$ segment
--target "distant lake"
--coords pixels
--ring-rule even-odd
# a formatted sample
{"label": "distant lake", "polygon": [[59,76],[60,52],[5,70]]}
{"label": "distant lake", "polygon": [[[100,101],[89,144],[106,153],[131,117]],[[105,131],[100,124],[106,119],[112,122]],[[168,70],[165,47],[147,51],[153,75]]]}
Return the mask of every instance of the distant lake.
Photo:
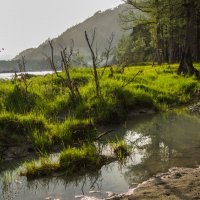
{"label": "distant lake", "polygon": [[[5,79],[9,80],[13,78],[15,74],[16,73],[11,72],[13,73],[0,73],[0,79],[4,79],[5,81]],[[45,75],[55,73],[52,71],[38,71],[36,72],[26,72],[26,74],[39,75]],[[18,74],[18,75],[22,73],[20,72],[16,74]]]}

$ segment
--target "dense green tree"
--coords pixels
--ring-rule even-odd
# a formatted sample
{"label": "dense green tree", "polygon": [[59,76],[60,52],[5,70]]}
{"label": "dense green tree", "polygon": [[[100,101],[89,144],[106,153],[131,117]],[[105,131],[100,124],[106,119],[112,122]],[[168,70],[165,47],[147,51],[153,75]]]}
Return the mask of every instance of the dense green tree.
{"label": "dense green tree", "polygon": [[129,64],[133,64],[147,61],[153,58],[149,58],[153,51],[153,48],[151,44],[151,36],[149,28],[143,25],[138,25],[134,27],[133,26],[131,34],[127,36],[123,36],[120,40],[118,44],[118,46],[115,52],[116,60],[117,58],[118,63],[124,66],[125,66]]}
{"label": "dense green tree", "polygon": [[121,15],[121,17],[123,24],[128,27],[135,26],[146,26],[151,30],[153,47],[155,48],[155,53],[154,53],[159,64],[163,63],[162,62],[162,43],[161,36],[162,32],[161,15],[161,6],[159,1],[157,0],[148,0],[138,1],[130,0],[126,0],[125,2],[130,5],[132,6],[132,11],[130,7],[129,11],[123,15]]}
{"label": "dense green tree", "polygon": [[[183,60],[183,56],[186,55],[187,59],[191,57],[194,61],[198,61],[200,58],[200,52],[199,54],[200,46],[200,0],[123,0],[130,5],[126,12],[121,15],[121,19],[124,28],[129,29],[136,26],[141,25],[147,26],[151,33],[151,46],[155,48],[154,55],[159,65],[164,61],[165,62],[173,63],[178,61]],[[190,71],[193,75],[194,69],[193,71],[191,66]],[[190,49],[189,55],[186,50],[186,49]],[[185,70],[187,74],[189,71]],[[190,14],[188,18],[188,13]]]}

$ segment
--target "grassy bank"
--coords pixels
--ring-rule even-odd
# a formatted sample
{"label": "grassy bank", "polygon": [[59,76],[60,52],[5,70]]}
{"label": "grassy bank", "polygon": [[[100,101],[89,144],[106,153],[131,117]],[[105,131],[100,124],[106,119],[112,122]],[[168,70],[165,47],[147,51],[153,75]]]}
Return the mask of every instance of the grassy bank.
{"label": "grassy bank", "polygon": [[86,144],[79,148],[68,148],[62,151],[56,160],[52,158],[48,157],[44,157],[39,159],[40,160],[34,160],[30,162],[25,163],[24,166],[24,170],[21,171],[21,175],[27,176],[29,178],[35,178],[43,176],[47,176],[52,175],[56,173],[63,172],[68,176],[73,176],[74,174],[79,175],[89,171],[94,171],[99,169],[104,165],[109,163],[115,160],[115,158],[101,155],[99,155],[96,147],[92,144]]}
{"label": "grassy bank", "polygon": [[[95,87],[92,70],[88,68],[72,68],[70,71],[72,78],[76,83],[80,97],[74,102],[71,97],[68,89],[60,78],[55,75],[48,75],[28,78],[25,82],[18,80],[6,81],[0,80],[0,144],[22,144],[27,141],[34,147],[35,151],[42,153],[52,152],[55,147],[59,151],[66,149],[71,148],[75,156],[77,151],[73,148],[79,148],[86,143],[91,143],[97,136],[97,132],[95,127],[97,124],[118,123],[125,119],[129,113],[139,112],[137,110],[144,109],[158,111],[165,111],[172,107],[184,105],[191,102],[199,92],[200,82],[193,77],[189,77],[181,76],[176,74],[177,66],[166,66],[156,67],[146,66],[126,67],[124,73],[119,73],[116,66],[114,69],[114,75],[111,79],[109,76],[109,69],[106,69],[104,75],[100,80],[101,96],[97,98],[95,91]],[[141,69],[142,73],[135,76]],[[194,67],[200,68],[200,64]],[[99,69],[100,75],[103,69]],[[64,73],[59,74],[64,77]]]}
{"label": "grassy bank", "polygon": [[[62,80],[55,75],[49,75],[29,78],[25,83],[30,86],[26,88],[24,83],[16,80],[10,81],[0,81],[0,142],[14,138],[25,138],[26,136],[38,146],[48,146],[53,143],[61,143],[67,145],[76,140],[89,140],[95,136],[95,131],[94,124],[103,123],[117,123],[125,119],[128,113],[144,108],[156,111],[166,110],[173,106],[179,106],[190,102],[193,97],[199,90],[200,86],[199,81],[192,77],[187,77],[176,75],[177,66],[164,66],[158,67],[142,66],[125,68],[125,72],[122,74],[115,72],[113,78],[108,78],[109,68],[105,71],[104,76],[100,79],[101,97],[97,98],[95,94],[95,86],[91,69],[75,68],[71,69],[72,80],[76,80],[81,98],[76,101],[76,104],[72,103],[68,88],[63,84]],[[144,71],[132,80],[135,75],[140,70]],[[99,69],[100,74],[103,69]]]}

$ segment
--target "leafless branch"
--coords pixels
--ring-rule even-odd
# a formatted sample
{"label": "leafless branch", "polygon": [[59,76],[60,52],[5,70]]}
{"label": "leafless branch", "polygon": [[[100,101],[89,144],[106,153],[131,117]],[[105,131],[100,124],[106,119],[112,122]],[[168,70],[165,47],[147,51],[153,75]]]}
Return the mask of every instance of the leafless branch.
{"label": "leafless branch", "polygon": [[133,78],[126,83],[122,85],[122,88],[126,87],[128,85],[133,82],[138,75],[144,72],[142,71],[144,70],[141,70],[139,71],[135,74]]}
{"label": "leafless branch", "polygon": [[60,75],[59,74],[56,67],[54,60],[54,51],[53,44],[53,40],[50,40],[49,38],[48,42],[51,50],[51,56],[47,58],[48,61],[51,67],[52,71],[55,71],[53,72],[57,75],[56,76],[60,78],[64,81],[64,78]]}
{"label": "leafless branch", "polygon": [[92,36],[91,45],[92,48],[96,35],[96,28],[94,28]]}
{"label": "leafless branch", "polygon": [[108,67],[108,63],[109,59],[112,49],[112,45],[114,38],[114,33],[112,33],[110,37],[107,39],[108,47],[109,48],[105,48],[105,56],[106,60],[104,68],[101,75],[101,79],[103,77],[106,67]]}
{"label": "leafless branch", "polygon": [[95,81],[96,91],[96,95],[99,96],[100,96],[100,87],[98,75],[97,70],[97,66],[96,62],[97,58],[96,57],[93,49],[92,46],[94,42],[95,36],[95,32],[96,32],[94,28],[94,30],[92,40],[92,42],[90,43],[87,32],[85,30],[85,38],[91,53],[93,65],[93,72]]}

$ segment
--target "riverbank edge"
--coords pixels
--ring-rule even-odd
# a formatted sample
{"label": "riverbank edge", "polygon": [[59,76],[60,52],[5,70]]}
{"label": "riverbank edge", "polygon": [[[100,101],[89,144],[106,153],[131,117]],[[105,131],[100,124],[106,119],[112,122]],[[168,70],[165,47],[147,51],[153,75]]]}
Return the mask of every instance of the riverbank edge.
{"label": "riverbank edge", "polygon": [[184,199],[189,200],[196,199],[200,199],[200,167],[196,168],[179,168],[175,167],[170,169],[165,173],[161,173],[154,176],[148,180],[140,184],[133,184],[133,187],[129,189],[130,190],[126,193],[117,195],[106,199],[107,200],[147,200],[151,199],[158,200],[177,200]]}

